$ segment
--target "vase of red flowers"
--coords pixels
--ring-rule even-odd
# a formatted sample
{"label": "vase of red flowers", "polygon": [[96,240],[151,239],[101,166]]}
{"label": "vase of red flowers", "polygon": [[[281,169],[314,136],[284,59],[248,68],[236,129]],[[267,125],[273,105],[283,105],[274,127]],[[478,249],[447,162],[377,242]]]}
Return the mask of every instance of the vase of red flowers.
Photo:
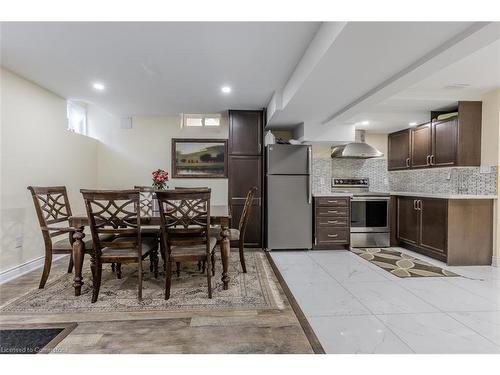
{"label": "vase of red flowers", "polygon": [[152,172],[152,185],[155,189],[160,190],[164,190],[168,188],[166,184],[168,180],[168,172],[165,172],[167,171],[161,169],[157,169]]}
{"label": "vase of red flowers", "polygon": [[[165,171],[161,169],[157,169],[152,172],[152,187],[157,190],[163,190],[168,189],[167,183],[168,179],[168,172]],[[159,211],[159,206],[157,198],[156,200],[156,196],[153,192],[153,198],[152,196],[153,204],[153,209],[154,213]]]}

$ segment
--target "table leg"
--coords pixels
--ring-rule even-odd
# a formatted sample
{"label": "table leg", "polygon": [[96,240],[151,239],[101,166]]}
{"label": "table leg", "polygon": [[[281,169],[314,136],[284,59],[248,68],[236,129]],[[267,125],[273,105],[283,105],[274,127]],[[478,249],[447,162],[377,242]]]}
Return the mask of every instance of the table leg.
{"label": "table leg", "polygon": [[82,270],[85,250],[83,241],[82,241],[85,236],[83,232],[83,226],[80,229],[74,232],[73,237],[74,240],[72,248],[72,254],[73,258],[75,275],[74,276],[74,282],[75,296],[81,296],[81,288],[83,284],[82,275]]}
{"label": "table leg", "polygon": [[230,254],[230,248],[229,231],[227,225],[222,225],[220,248],[221,248],[221,257],[223,270],[222,275],[223,289],[226,290],[229,288],[229,284],[230,278],[228,275],[229,260]]}

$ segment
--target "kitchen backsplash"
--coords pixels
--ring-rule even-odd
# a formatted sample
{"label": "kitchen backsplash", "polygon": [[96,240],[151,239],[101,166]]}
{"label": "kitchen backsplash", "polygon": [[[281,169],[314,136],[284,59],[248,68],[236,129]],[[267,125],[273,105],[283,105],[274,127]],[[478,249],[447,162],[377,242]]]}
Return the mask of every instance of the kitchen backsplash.
{"label": "kitchen backsplash", "polygon": [[370,181],[370,191],[401,191],[431,193],[458,194],[485,195],[497,195],[497,167],[492,167],[490,173],[479,173],[479,167],[457,167],[415,170],[407,171],[387,171],[387,159],[332,159],[328,157],[314,157],[313,162],[313,193],[323,193],[331,191],[331,177],[367,177]]}

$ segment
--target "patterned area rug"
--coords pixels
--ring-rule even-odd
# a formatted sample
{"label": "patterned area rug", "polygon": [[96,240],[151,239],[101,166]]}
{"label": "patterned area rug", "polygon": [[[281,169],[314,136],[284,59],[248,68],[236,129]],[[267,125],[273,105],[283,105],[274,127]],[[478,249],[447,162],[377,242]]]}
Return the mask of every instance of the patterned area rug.
{"label": "patterned area rug", "polygon": [[350,250],[362,258],[395,275],[401,278],[412,277],[456,277],[460,275],[454,273],[433,265],[409,255],[396,250],[376,248],[355,248]]}
{"label": "patterned area rug", "polygon": [[139,302],[137,298],[137,268],[133,265],[122,265],[122,279],[117,279],[115,274],[111,272],[109,263],[103,267],[102,281],[98,300],[94,305],[90,302],[92,293],[90,268],[88,262],[84,264],[84,284],[81,297],[74,297],[72,274],[65,274],[47,284],[44,290],[36,289],[0,308],[1,313],[65,313],[159,311],[222,310],[267,309],[283,309],[285,305],[275,276],[263,252],[247,251],[246,256],[247,274],[242,273],[238,253],[231,253],[229,273],[231,278],[229,290],[223,290],[221,279],[221,264],[220,257],[216,256],[216,275],[212,278],[213,298],[209,299],[207,293],[207,277],[197,270],[197,262],[187,262],[181,265],[181,275],[178,279],[174,272],[172,279],[171,297],[168,301],[164,300],[164,291],[165,277],[161,273],[157,280],[149,271],[149,261],[144,262],[143,300]]}

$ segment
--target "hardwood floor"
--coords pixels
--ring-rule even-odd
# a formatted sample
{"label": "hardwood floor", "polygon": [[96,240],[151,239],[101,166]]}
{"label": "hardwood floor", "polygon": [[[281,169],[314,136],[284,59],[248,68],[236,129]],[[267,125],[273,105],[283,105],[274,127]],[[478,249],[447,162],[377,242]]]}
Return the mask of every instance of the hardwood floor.
{"label": "hardwood floor", "polygon": [[[291,306],[285,296],[286,305],[284,309],[260,309],[237,311],[171,312],[167,311],[95,314],[52,314],[22,315],[22,324],[27,327],[32,324],[77,322],[76,328],[56,346],[50,353],[307,353],[311,354],[315,352]],[[41,270],[37,270],[0,286],[0,302],[2,306],[37,287]],[[66,271],[67,261],[66,257],[54,263],[49,280]],[[21,315],[1,313],[0,318],[0,325],[19,324]],[[284,295],[284,291],[280,289],[280,293]]]}

